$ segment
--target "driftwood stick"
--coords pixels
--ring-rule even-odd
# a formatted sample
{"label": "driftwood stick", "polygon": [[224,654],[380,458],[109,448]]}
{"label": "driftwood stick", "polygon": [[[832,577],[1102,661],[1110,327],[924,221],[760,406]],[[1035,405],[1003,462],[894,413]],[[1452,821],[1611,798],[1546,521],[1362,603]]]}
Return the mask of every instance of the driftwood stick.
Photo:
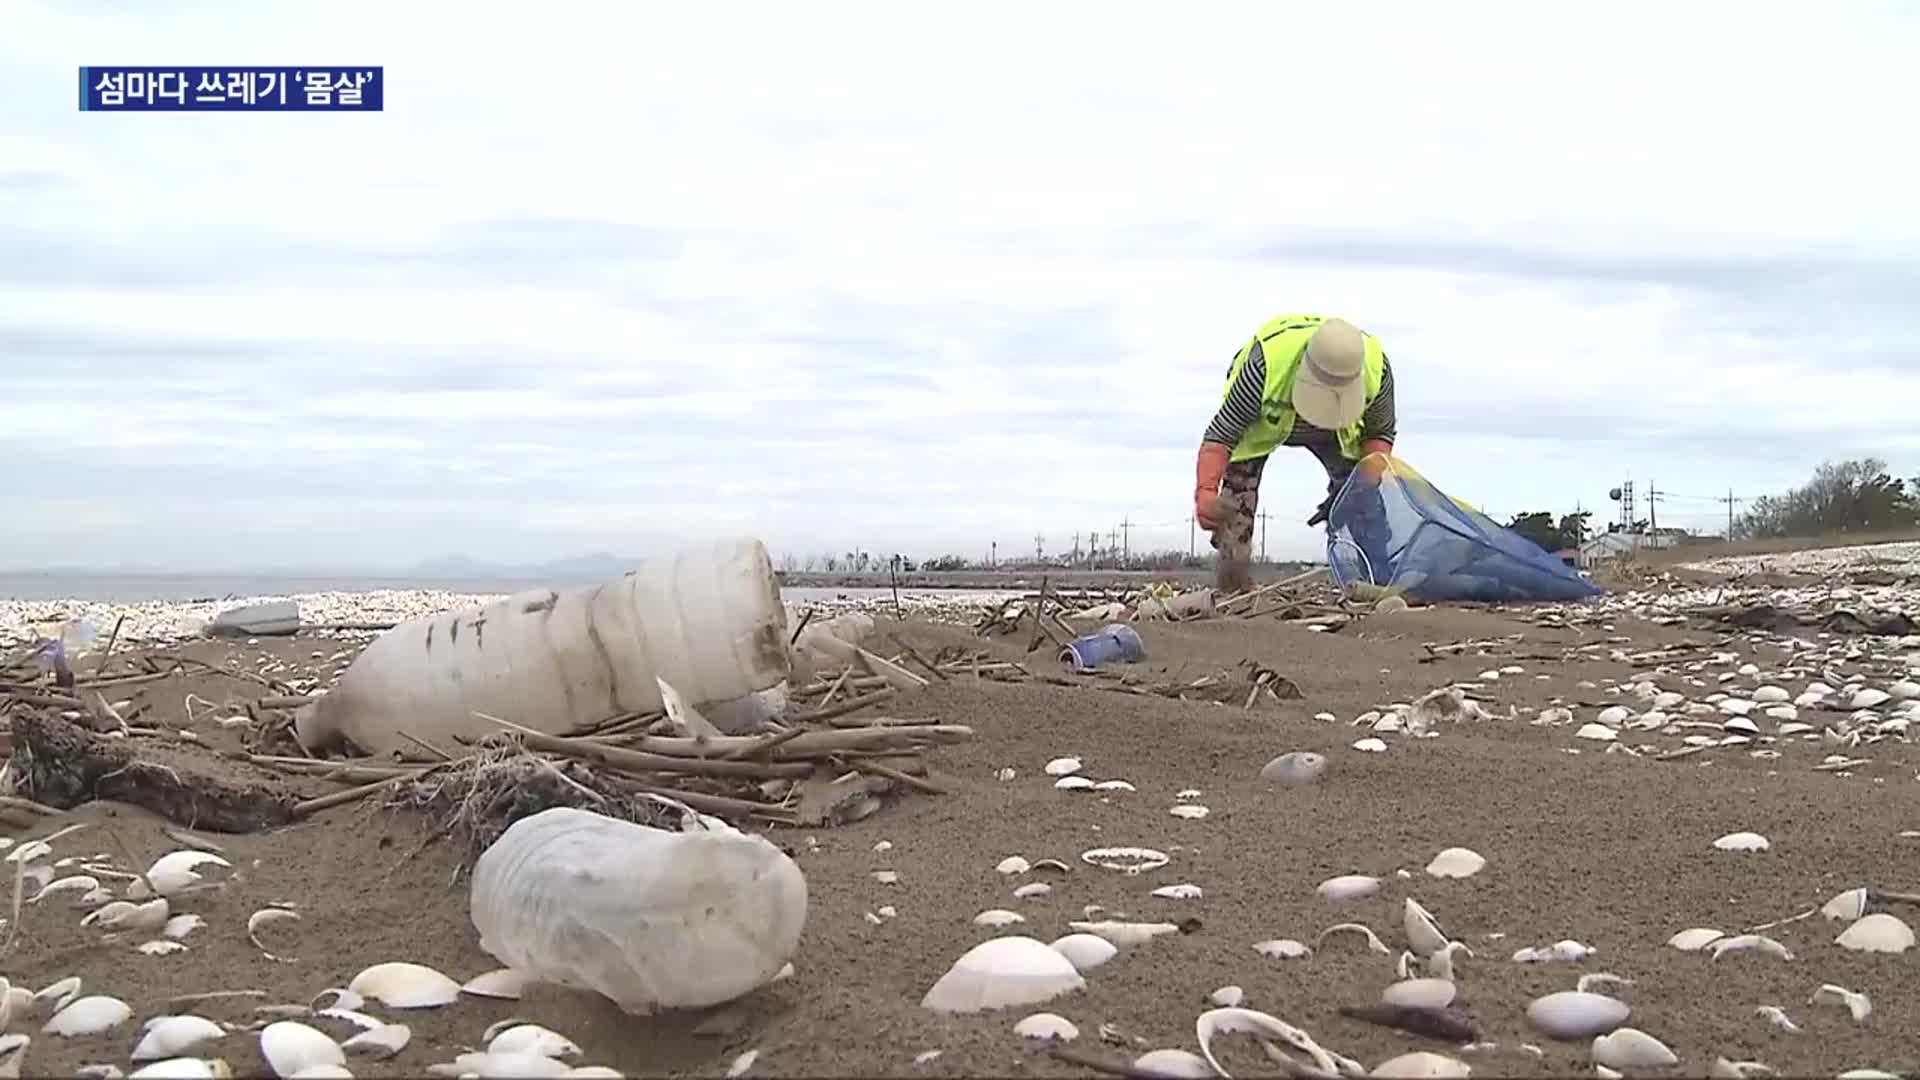
{"label": "driftwood stick", "polygon": [[719,815],[753,816],[788,824],[798,823],[793,814],[778,807],[752,801],[645,784],[636,781],[611,781],[619,789],[664,797],[678,801],[694,809]]}
{"label": "driftwood stick", "polygon": [[838,678],[828,687],[824,696],[818,704],[817,708],[823,708],[829,705],[841,689],[852,676],[855,669],[854,665],[849,664],[845,667]]}
{"label": "driftwood stick", "polygon": [[913,776],[875,761],[856,760],[849,763],[859,771],[882,777],[929,794],[940,795],[946,794],[945,789],[928,780]]}
{"label": "driftwood stick", "polygon": [[[971,739],[972,728],[959,725],[867,726],[863,720],[858,727],[829,730],[798,729],[801,733],[781,742],[774,751],[775,759],[794,760],[826,756],[851,749],[881,749],[907,747],[917,744],[950,743]],[[703,739],[680,736],[651,736],[637,740],[632,749],[647,755],[667,756],[677,759],[714,759],[744,747],[756,748],[764,741],[765,736],[725,736]]]}
{"label": "driftwood stick", "polygon": [[920,666],[942,681],[949,681],[950,676],[935,665],[930,663],[909,644],[896,635],[890,635],[890,640],[904,651],[906,655]]}
{"label": "driftwood stick", "polygon": [[[664,772],[702,775],[764,778],[801,778],[812,774],[814,767],[802,762],[784,764],[723,760],[704,757],[662,755],[540,733],[490,717],[485,717],[506,728],[528,748],[597,763],[619,770],[643,772]],[[715,740],[705,740],[709,753],[718,745]]]}
{"label": "driftwood stick", "polygon": [[315,695],[265,695],[253,702],[258,707],[264,709],[286,710],[295,709],[311,703],[317,699]]}
{"label": "driftwood stick", "polygon": [[808,733],[806,728],[795,726],[760,737],[748,743],[722,753],[718,756],[724,760],[735,760],[755,758],[769,753],[776,748]]}
{"label": "driftwood stick", "polygon": [[857,697],[848,699],[836,705],[830,706],[789,718],[796,723],[820,722],[851,713],[871,705],[890,700],[899,693],[892,686]]}
{"label": "driftwood stick", "polygon": [[796,626],[789,639],[789,649],[796,645],[801,634],[810,622],[818,608],[810,606]]}
{"label": "driftwood stick", "polygon": [[123,612],[116,620],[106,644],[102,650],[94,665],[94,675],[99,675],[105,668],[108,662],[126,618]]}

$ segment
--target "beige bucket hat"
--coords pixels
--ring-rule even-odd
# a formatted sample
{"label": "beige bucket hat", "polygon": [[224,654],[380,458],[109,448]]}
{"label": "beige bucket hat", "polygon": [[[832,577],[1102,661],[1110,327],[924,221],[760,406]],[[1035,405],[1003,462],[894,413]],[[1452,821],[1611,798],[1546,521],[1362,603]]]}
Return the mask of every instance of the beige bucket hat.
{"label": "beige bucket hat", "polygon": [[1343,318],[1328,318],[1309,339],[1294,375],[1292,402],[1297,415],[1316,427],[1327,430],[1339,430],[1357,422],[1366,408],[1364,368],[1365,362],[1365,340],[1361,331]]}

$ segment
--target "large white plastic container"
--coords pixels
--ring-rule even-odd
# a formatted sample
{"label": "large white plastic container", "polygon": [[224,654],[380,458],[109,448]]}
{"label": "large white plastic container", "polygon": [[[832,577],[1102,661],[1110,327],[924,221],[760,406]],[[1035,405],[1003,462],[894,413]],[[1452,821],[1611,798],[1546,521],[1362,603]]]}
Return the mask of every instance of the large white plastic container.
{"label": "large white plastic container", "polygon": [[725,701],[767,690],[785,681],[789,672],[786,616],[767,550],[757,539],[722,542],[647,561],[617,581],[567,592],[527,591],[488,605],[410,621],[378,637],[352,664],[331,691],[296,714],[296,732],[302,743],[315,748],[344,735],[370,754],[415,747],[401,732],[452,751],[452,735],[479,736],[500,728],[473,715],[477,711],[551,734],[566,735],[626,712],[656,709],[662,705],[656,678],[664,679],[689,702]]}
{"label": "large white plastic container", "polygon": [[628,1013],[645,1014],[660,1008],[698,1008],[733,1000],[771,981],[795,952],[805,919],[808,888],[798,864],[762,836],[744,834],[708,817],[700,831],[671,832],[562,806],[515,821],[478,859],[472,875],[470,910],[484,949],[506,966],[544,982],[599,992]]}

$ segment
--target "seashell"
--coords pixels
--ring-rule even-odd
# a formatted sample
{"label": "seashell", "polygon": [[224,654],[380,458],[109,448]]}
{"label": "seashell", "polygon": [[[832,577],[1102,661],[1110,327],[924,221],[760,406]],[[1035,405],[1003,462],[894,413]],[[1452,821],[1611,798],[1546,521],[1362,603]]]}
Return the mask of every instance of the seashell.
{"label": "seashell", "polygon": [[1202,793],[1199,789],[1187,788],[1176,792],[1175,797],[1178,800],[1193,800],[1201,797]]}
{"label": "seashell", "polygon": [[1718,703],[1717,708],[1720,713],[1734,717],[1745,717],[1754,707],[1754,702],[1736,698],[1727,698]]}
{"label": "seashell", "polygon": [[71,875],[50,881],[25,903],[37,904],[49,897],[67,893],[90,893],[102,888],[99,879],[91,875]]}
{"label": "seashell", "polygon": [[1012,892],[1013,897],[1017,899],[1034,899],[1048,897],[1053,891],[1053,885],[1043,882],[1030,882],[1015,888]]}
{"label": "seashell", "polygon": [[1378,893],[1382,884],[1378,878],[1362,875],[1342,875],[1325,880],[1316,887],[1317,894],[1323,899],[1336,902],[1362,899],[1370,897]]}
{"label": "seashell", "polygon": [[1726,834],[1713,841],[1713,847],[1718,850],[1733,852],[1753,852],[1766,851],[1771,847],[1767,838],[1757,833],[1744,831]]}
{"label": "seashell", "polygon": [[137,951],[144,955],[153,956],[163,956],[185,951],[188,946],[178,941],[167,939],[157,939],[144,942],[136,946]]}
{"label": "seashell", "polygon": [[1608,1034],[1597,1037],[1592,1041],[1591,1054],[1596,1062],[1619,1070],[1661,1068],[1677,1064],[1679,1059],[1673,1051],[1659,1040],[1635,1028],[1621,1027]]}
{"label": "seashell", "polygon": [[454,980],[427,966],[406,962],[389,962],[372,966],[360,972],[348,985],[349,990],[393,1008],[427,1008],[447,1005],[458,999],[461,987]]}
{"label": "seashell", "polygon": [[1438,853],[1425,869],[1428,874],[1435,877],[1460,879],[1470,877],[1479,872],[1486,864],[1485,858],[1470,849],[1453,846]]}
{"label": "seashell", "polygon": [[461,992],[473,996],[509,1000],[521,1000],[528,981],[524,975],[510,968],[500,968],[482,974],[471,979],[460,987]]}
{"label": "seashell", "polygon": [[1370,1077],[1403,1080],[1455,1080],[1471,1076],[1471,1068],[1466,1062],[1428,1051],[1413,1051],[1386,1060],[1365,1075]]}
{"label": "seashell", "polygon": [[1573,721],[1574,716],[1571,710],[1561,707],[1549,707],[1541,711],[1533,722],[1537,726],[1559,726],[1569,724]]}
{"label": "seashell", "polygon": [[1451,980],[1439,978],[1412,978],[1390,983],[1382,993],[1382,1000],[1388,1004],[1441,1009],[1452,1003],[1457,994],[1457,987]]}
{"label": "seashell", "polygon": [[1915,934],[1912,928],[1895,916],[1885,913],[1875,913],[1864,916],[1853,923],[1835,939],[1835,943],[1850,950],[1885,953],[1902,953],[1915,945]]}
{"label": "seashell", "polygon": [[1429,955],[1447,947],[1449,939],[1430,913],[1410,896],[1403,903],[1403,928],[1411,947],[1418,955]]}
{"label": "seashell", "polygon": [[1782,1009],[1776,1006],[1759,1006],[1755,1011],[1757,1015],[1767,1020],[1771,1025],[1780,1030],[1789,1033],[1798,1033],[1802,1030]]}
{"label": "seashell", "polygon": [[1536,998],[1526,1009],[1527,1018],[1535,1027],[1551,1037],[1564,1040],[1586,1039],[1608,1032],[1620,1026],[1630,1014],[1630,1009],[1625,1003],[1609,996],[1579,991],[1562,991]]}
{"label": "seashell", "polygon": [[1196,820],[1206,817],[1209,813],[1209,808],[1198,804],[1186,803],[1172,806],[1168,812],[1173,816],[1185,819]]}
{"label": "seashell", "polygon": [[1633,710],[1623,705],[1615,705],[1604,709],[1595,717],[1598,723],[1613,728],[1619,728],[1634,716]]}
{"label": "seashell", "polygon": [[1727,936],[1721,931],[1709,928],[1694,928],[1677,932],[1666,943],[1677,950],[1688,952],[1699,951]]}
{"label": "seashell", "polygon": [[1081,860],[1090,865],[1115,870],[1132,875],[1154,870],[1166,865],[1170,860],[1168,855],[1157,850],[1139,847],[1109,847],[1092,849],[1082,852],[1080,856]]}
{"label": "seashell", "polygon": [[1217,1075],[1214,1067],[1205,1058],[1184,1049],[1170,1048],[1150,1051],[1133,1060],[1132,1067],[1136,1072],[1178,1080],[1215,1080]]}
{"label": "seashell", "polygon": [[1675,692],[1668,691],[1657,694],[1651,701],[1654,708],[1664,710],[1670,710],[1679,706],[1685,702],[1685,695]]}
{"label": "seashell", "polygon": [[1577,981],[1575,989],[1581,992],[1592,992],[1593,987],[1610,985],[1629,986],[1634,985],[1634,980],[1630,979],[1608,972],[1595,972],[1582,975]]}
{"label": "seashell", "polygon": [[1603,724],[1590,722],[1581,726],[1575,733],[1576,738],[1595,741],[1611,741],[1618,738],[1618,734],[1614,729]]}
{"label": "seashell", "polygon": [[1891,683],[1887,690],[1892,698],[1898,700],[1912,700],[1920,697],[1920,682],[1908,680],[1902,680]]}
{"label": "seashell", "polygon": [[1239,1032],[1249,1033],[1265,1039],[1270,1039],[1310,1056],[1317,1067],[1330,1074],[1339,1068],[1330,1055],[1302,1030],[1267,1013],[1240,1007],[1211,1009],[1203,1013],[1196,1019],[1196,1040],[1207,1063],[1222,1077],[1230,1076],[1213,1055],[1211,1045],[1216,1036]]}
{"label": "seashell", "polygon": [[260,1032],[259,1041],[262,1055],[276,1076],[289,1078],[313,1066],[330,1065],[345,1067],[345,1056],[339,1045],[323,1032],[297,1021],[283,1020],[268,1025]]}
{"label": "seashell", "polygon": [[229,1080],[234,1075],[225,1059],[174,1058],[155,1062],[137,1069],[127,1075],[127,1080]]}
{"label": "seashell", "polygon": [[1143,944],[1155,937],[1181,932],[1177,924],[1165,922],[1108,921],[1069,921],[1069,928],[1076,932],[1094,934],[1121,948],[1128,948]]}
{"label": "seashell", "polygon": [[1077,1027],[1065,1018],[1053,1013],[1042,1012],[1029,1015],[1018,1022],[1014,1028],[1015,1034],[1024,1038],[1065,1042],[1077,1038],[1079,1034]]}
{"label": "seashell", "polygon": [[1376,753],[1384,752],[1387,748],[1387,744],[1382,740],[1376,737],[1367,737],[1352,743],[1352,749],[1363,752]]}
{"label": "seashell", "polygon": [[1245,1001],[1245,994],[1242,988],[1236,985],[1227,985],[1216,989],[1208,995],[1208,1001],[1217,1007],[1238,1007]]}
{"label": "seashell", "polygon": [[143,933],[157,931],[165,925],[169,917],[169,901],[162,896],[140,903],[118,901],[107,904],[93,911],[81,921],[81,926],[95,925],[100,929],[117,933]]}
{"label": "seashell", "polygon": [[254,944],[267,959],[278,962],[294,962],[295,958],[276,955],[263,944],[258,936],[261,929],[275,922],[300,920],[301,916],[297,912],[284,908],[272,906],[255,911],[249,916],[246,927],[249,940]]}
{"label": "seashell", "polygon": [[1832,898],[1819,910],[1828,919],[1858,920],[1865,914],[1869,891],[1865,888],[1856,888],[1839,893]]}
{"label": "seashell", "polygon": [[63,1005],[43,1027],[43,1033],[66,1037],[83,1037],[103,1033],[123,1023],[132,1016],[132,1008],[119,998],[103,995],[93,995],[79,998]]}
{"label": "seashell", "polygon": [[920,1006],[940,1013],[967,1013],[1039,1003],[1085,988],[1085,980],[1068,957],[1033,938],[1020,936],[994,938],[975,946],[962,956],[923,996]]}
{"label": "seashell", "polygon": [[1758,951],[1772,957],[1787,961],[1793,960],[1794,956],[1785,946],[1772,938],[1756,934],[1743,934],[1738,936],[1722,938],[1712,945],[1712,959],[1717,960],[1727,953],[1745,951]]}
{"label": "seashell", "polygon": [[1891,700],[1891,695],[1884,691],[1872,688],[1863,688],[1854,692],[1849,702],[1849,707],[1854,710],[1875,708]]}
{"label": "seashell", "polygon": [[1105,938],[1093,933],[1076,932],[1061,937],[1050,943],[1049,947],[1062,954],[1077,971],[1084,973],[1100,966],[1117,955],[1118,946]]}
{"label": "seashell", "polygon": [[1772,685],[1763,685],[1755,690],[1752,695],[1752,700],[1757,703],[1764,704],[1777,704],[1789,702],[1793,696],[1783,688]]}
{"label": "seashell", "polygon": [[1111,791],[1128,792],[1138,791],[1136,787],[1128,781],[1116,779],[1097,782],[1093,786],[1093,790],[1105,792]]}
{"label": "seashell", "polygon": [[333,1007],[314,1010],[312,1015],[344,1021],[351,1024],[363,1031],[374,1029],[385,1025],[385,1021],[366,1013],[343,1007]]}
{"label": "seashell", "polygon": [[1824,984],[1815,991],[1808,1004],[1821,1004],[1840,1005],[1847,1008],[1853,1020],[1857,1023],[1864,1023],[1872,1014],[1872,1002],[1867,994],[1853,991],[1834,984]]}
{"label": "seashell", "polygon": [[1724,1057],[1717,1057],[1709,1070],[1708,1075],[1715,1080],[1746,1080],[1746,1078],[1770,1075],[1775,1072],[1772,1068],[1756,1061],[1732,1061]]}
{"label": "seashell", "polygon": [[1314,720],[1324,723],[1332,723],[1337,722],[1337,715],[1328,712],[1315,713]]}
{"label": "seashell", "polygon": [[1253,947],[1259,954],[1269,959],[1310,959],[1313,953],[1312,949],[1303,943],[1293,939],[1273,939],[1256,943]]}
{"label": "seashell", "polygon": [[1047,762],[1043,770],[1047,776],[1062,777],[1079,772],[1083,767],[1080,759],[1076,757],[1058,757]]}
{"label": "seashell", "polygon": [[1317,780],[1325,771],[1328,759],[1323,755],[1308,751],[1294,751],[1277,756],[1264,765],[1259,774],[1261,779],[1290,786],[1303,785]]}
{"label": "seashell", "polygon": [[1754,736],[1759,734],[1759,728],[1753,721],[1744,717],[1731,717],[1722,724],[1723,729],[1728,732],[1746,736]]}
{"label": "seashell", "polygon": [[1026,921],[1024,916],[1012,911],[1004,909],[990,909],[977,914],[973,920],[974,925],[998,928]]}
{"label": "seashell", "polygon": [[1777,731],[1778,735],[1784,737],[1808,733],[1815,730],[1812,725],[1804,723],[1785,723],[1780,725]]}
{"label": "seashell", "polygon": [[531,1023],[519,1023],[501,1030],[487,1041],[486,1052],[491,1055],[504,1056],[536,1055],[556,1059],[579,1056],[582,1052],[580,1047],[570,1040],[546,1027]]}
{"label": "seashell", "polygon": [[408,1024],[383,1024],[359,1032],[340,1044],[343,1052],[347,1054],[363,1054],[379,1058],[391,1057],[401,1052],[409,1044],[411,1032]]}
{"label": "seashell", "polygon": [[1151,891],[1150,895],[1156,898],[1180,900],[1200,899],[1204,892],[1199,886],[1187,883],[1157,887]]}
{"label": "seashell", "polygon": [[1023,856],[1015,855],[1003,859],[996,867],[996,871],[1004,875],[1013,876],[1027,873],[1032,867]]}
{"label": "seashell", "polygon": [[343,988],[329,988],[316,995],[309,1004],[309,1008],[318,1013],[324,1008],[321,1003],[332,994],[332,1007],[351,1010],[359,1009],[365,1005],[365,998],[359,993]]}
{"label": "seashell", "polygon": [[171,896],[201,882],[203,877],[198,868],[209,865],[230,868],[231,864],[219,855],[206,851],[191,849],[181,849],[160,856],[145,872],[145,881],[137,881],[129,890],[129,896],[137,898],[146,894],[145,882],[152,882],[152,891],[162,897]]}
{"label": "seashell", "polygon": [[1348,922],[1332,925],[1321,931],[1316,940],[1316,945],[1323,944],[1325,939],[1334,933],[1342,931],[1359,933],[1365,937],[1369,950],[1386,955],[1391,955],[1391,951],[1372,929],[1361,923]]}
{"label": "seashell", "polygon": [[190,1014],[186,1015],[163,1015],[147,1021],[143,1028],[144,1034],[132,1052],[130,1060],[135,1063],[184,1056],[203,1042],[224,1037],[228,1032],[218,1024],[205,1018]]}
{"label": "seashell", "polygon": [[1783,721],[1792,721],[1797,719],[1798,711],[1795,707],[1789,704],[1768,706],[1764,711],[1764,715],[1772,719]]}
{"label": "seashell", "polygon": [[1092,791],[1096,785],[1094,781],[1084,776],[1076,775],[1068,775],[1060,778],[1053,784],[1056,789],[1066,791]]}

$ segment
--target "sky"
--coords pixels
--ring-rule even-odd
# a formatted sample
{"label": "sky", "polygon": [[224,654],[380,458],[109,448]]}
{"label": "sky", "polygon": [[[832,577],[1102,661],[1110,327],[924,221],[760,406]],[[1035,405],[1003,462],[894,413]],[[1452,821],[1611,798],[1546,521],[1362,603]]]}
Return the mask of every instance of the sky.
{"label": "sky", "polygon": [[[1195,454],[1235,351],[1274,314],[1338,313],[1380,337],[1396,368],[1400,455],[1446,491],[1500,516],[1581,506],[1609,519],[1608,490],[1626,479],[1667,492],[1660,523],[1722,529],[1724,503],[1795,486],[1822,460],[1878,455],[1901,476],[1920,474],[1920,144],[1905,136],[1919,92],[1920,7],[1739,2],[1559,4],[897,3],[290,2],[163,0],[0,0],[0,451],[8,465],[0,569],[133,563],[185,571],[402,566],[450,555],[516,563],[604,550],[644,557],[726,536],[757,535],[777,554],[861,550],[922,556],[1068,550],[1077,534],[1128,527],[1134,550],[1188,546]],[[384,64],[383,113],[80,113],[75,69],[112,64]],[[1270,556],[1313,556],[1323,474],[1305,450],[1276,455],[1261,490]]]}

